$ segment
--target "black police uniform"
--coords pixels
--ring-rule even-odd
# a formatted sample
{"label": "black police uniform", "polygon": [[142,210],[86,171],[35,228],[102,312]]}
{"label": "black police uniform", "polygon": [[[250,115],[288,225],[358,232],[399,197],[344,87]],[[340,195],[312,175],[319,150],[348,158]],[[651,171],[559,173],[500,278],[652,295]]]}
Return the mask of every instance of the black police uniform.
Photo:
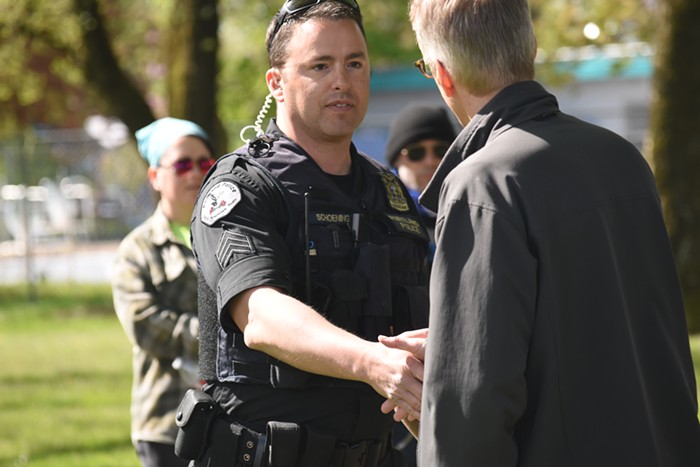
{"label": "black police uniform", "polygon": [[[200,267],[200,373],[208,384],[205,390],[232,420],[245,427],[246,436],[253,437],[247,457],[236,454],[241,465],[259,455],[262,442],[272,446],[280,465],[373,465],[389,451],[392,417],[379,411],[384,399],[367,384],[305,373],[246,346],[241,332],[224,309],[229,299],[254,286],[274,286],[310,305],[336,325],[373,342],[379,334],[390,335],[428,325],[428,306],[426,261],[428,237],[413,203],[396,175],[351,146],[352,173],[345,178],[328,175],[301,149],[272,123],[266,135],[220,159],[205,179],[195,208],[191,228],[194,251]],[[281,460],[282,451],[294,451]],[[271,426],[284,427],[276,432]]]}

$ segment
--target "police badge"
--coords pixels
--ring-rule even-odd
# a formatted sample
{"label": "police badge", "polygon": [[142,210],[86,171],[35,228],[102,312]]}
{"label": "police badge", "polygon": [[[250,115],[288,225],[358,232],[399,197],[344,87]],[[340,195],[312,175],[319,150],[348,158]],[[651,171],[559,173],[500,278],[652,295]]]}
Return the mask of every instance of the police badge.
{"label": "police badge", "polygon": [[409,210],[409,206],[403,190],[397,177],[392,174],[382,173],[380,176],[385,188],[388,203],[395,211],[405,212]]}

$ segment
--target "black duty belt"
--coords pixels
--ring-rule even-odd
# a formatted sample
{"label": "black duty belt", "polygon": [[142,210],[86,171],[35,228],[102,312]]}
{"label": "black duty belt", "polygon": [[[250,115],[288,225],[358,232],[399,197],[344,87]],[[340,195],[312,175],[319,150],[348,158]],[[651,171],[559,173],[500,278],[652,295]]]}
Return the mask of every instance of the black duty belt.
{"label": "black duty belt", "polygon": [[294,423],[278,422],[268,422],[265,433],[259,433],[242,425],[223,412],[209,396],[201,391],[189,390],[178,409],[177,420],[179,428],[176,444],[176,453],[181,457],[194,461],[191,466],[198,467],[376,467],[392,447],[389,435],[382,439],[370,439],[353,442],[337,441],[335,437],[314,432]]}

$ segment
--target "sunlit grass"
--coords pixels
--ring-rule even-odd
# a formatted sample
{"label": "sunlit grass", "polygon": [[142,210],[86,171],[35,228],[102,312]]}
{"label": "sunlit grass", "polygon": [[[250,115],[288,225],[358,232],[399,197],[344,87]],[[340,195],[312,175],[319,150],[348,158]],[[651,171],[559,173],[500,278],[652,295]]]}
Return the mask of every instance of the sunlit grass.
{"label": "sunlit grass", "polygon": [[0,288],[0,353],[3,357],[0,386],[0,465],[15,466],[139,466],[129,439],[129,405],[131,378],[131,354],[129,344],[112,310],[110,289],[106,286],[43,286],[37,289],[36,300],[30,300],[26,288]]}
{"label": "sunlit grass", "polygon": [[[29,300],[26,288],[0,287],[0,354],[2,361],[0,376],[0,466],[62,467],[66,466],[105,467],[138,467],[138,463],[129,439],[129,406],[131,375],[131,354],[129,344],[112,309],[111,294],[108,286],[60,286],[42,285],[36,291],[36,300]],[[700,380],[700,334],[690,338],[696,376]]]}

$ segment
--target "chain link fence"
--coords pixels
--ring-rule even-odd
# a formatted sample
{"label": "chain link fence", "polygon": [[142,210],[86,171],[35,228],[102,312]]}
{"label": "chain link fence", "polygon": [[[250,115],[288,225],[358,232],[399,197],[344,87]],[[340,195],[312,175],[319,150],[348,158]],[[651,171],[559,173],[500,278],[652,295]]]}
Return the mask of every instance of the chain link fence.
{"label": "chain link fence", "polygon": [[0,256],[23,255],[56,245],[86,245],[108,241],[117,241],[151,214],[157,202],[156,194],[148,184],[145,165],[139,156],[123,125],[103,119],[83,129],[62,130],[35,129],[0,142]]}
{"label": "chain link fence", "polygon": [[50,240],[70,240],[93,241],[120,238],[148,216],[153,211],[156,201],[155,194],[148,184],[144,165],[131,141],[123,141],[106,147],[81,129],[71,130],[36,130],[0,143],[0,213],[0,241],[25,241],[29,239],[39,243]]}

